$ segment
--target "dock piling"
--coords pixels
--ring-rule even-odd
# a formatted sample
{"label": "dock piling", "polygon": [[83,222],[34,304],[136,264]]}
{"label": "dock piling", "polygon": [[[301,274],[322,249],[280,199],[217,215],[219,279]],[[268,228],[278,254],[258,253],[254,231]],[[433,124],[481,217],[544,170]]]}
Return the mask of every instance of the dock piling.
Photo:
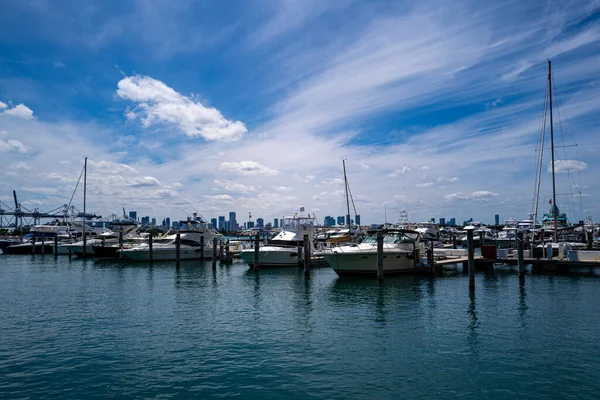
{"label": "dock piling", "polygon": [[254,262],[253,269],[256,271],[260,270],[259,269],[259,260],[260,240],[260,233],[257,233],[255,237],[254,250]]}
{"label": "dock piling", "polygon": [[148,239],[149,257],[149,262],[152,263],[153,261],[153,234],[151,231]]}
{"label": "dock piling", "polygon": [[45,253],[45,235],[43,232],[42,236],[42,240],[41,253],[43,256]]}
{"label": "dock piling", "polygon": [[34,235],[32,238],[32,250],[31,254],[35,254],[36,244],[36,238]]}
{"label": "dock piling", "polygon": [[384,237],[383,232],[377,232],[377,239],[376,237],[377,245],[377,279],[379,280],[383,280],[384,275],[383,274],[383,243]]}
{"label": "dock piling", "polygon": [[121,259],[122,257],[123,244],[123,231],[120,231],[119,234],[119,249],[120,251],[118,252],[119,254],[118,258]]}
{"label": "dock piling", "polygon": [[522,231],[518,231],[516,236],[518,259],[518,275],[520,279],[524,278],[525,267],[524,256],[524,250],[523,233]]}
{"label": "dock piling", "polygon": [[304,250],[304,258],[303,256],[304,264],[304,273],[306,277],[310,274],[310,267],[311,257],[309,236],[308,234],[304,234],[303,238]]}
{"label": "dock piling", "polygon": [[200,239],[200,244],[201,250],[200,259],[203,263],[204,259],[204,255],[205,241],[203,234]]}
{"label": "dock piling", "polygon": [[215,237],[213,238],[212,249],[212,267],[213,269],[216,268],[217,252],[217,238]]}
{"label": "dock piling", "polygon": [[587,250],[593,250],[593,237],[594,233],[593,232],[593,227],[592,229],[587,231],[586,233],[587,239]]}
{"label": "dock piling", "polygon": [[180,262],[180,242],[181,238],[180,237],[180,233],[177,233],[176,236],[176,265],[179,266]]}
{"label": "dock piling", "polygon": [[428,267],[428,269],[431,273],[432,272],[434,268],[434,256],[433,245],[433,241],[430,241],[429,243],[429,247],[426,251]]}
{"label": "dock piling", "polygon": [[468,268],[469,286],[469,290],[474,290],[475,288],[474,272],[475,268],[474,251],[473,230],[468,228],[467,232],[468,254]]}
{"label": "dock piling", "polygon": [[53,249],[55,257],[57,254],[58,256],[58,237],[56,236],[55,235],[54,240]]}

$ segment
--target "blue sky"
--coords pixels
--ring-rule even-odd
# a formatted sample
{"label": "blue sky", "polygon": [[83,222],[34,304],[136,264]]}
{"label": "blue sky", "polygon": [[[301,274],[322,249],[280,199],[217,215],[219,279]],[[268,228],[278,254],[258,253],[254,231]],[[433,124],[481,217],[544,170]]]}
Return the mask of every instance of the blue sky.
{"label": "blue sky", "polygon": [[[320,218],[345,214],[341,159],[347,158],[348,176],[358,212],[366,224],[395,219],[403,208],[412,220],[455,216],[459,222],[470,217],[490,222],[496,212],[504,219],[523,218],[531,211],[540,123],[543,111],[547,58],[552,58],[556,89],[555,108],[556,143],[577,146],[557,148],[559,194],[558,203],[574,221],[590,215],[600,218],[598,169],[600,106],[600,2],[462,2],[458,5],[440,1],[399,2],[346,0],[334,1],[293,0],[281,1],[13,1],[4,2],[0,27],[0,201],[12,205],[11,189],[16,189],[25,207],[49,210],[68,202],[86,156],[90,158],[88,205],[99,214],[120,213],[121,207],[137,210],[139,215],[182,217],[194,207],[209,219],[234,209],[243,221],[248,212],[271,220],[303,205]],[[545,208],[551,191],[546,159],[540,204]],[[80,192],[74,200],[80,209]]]}

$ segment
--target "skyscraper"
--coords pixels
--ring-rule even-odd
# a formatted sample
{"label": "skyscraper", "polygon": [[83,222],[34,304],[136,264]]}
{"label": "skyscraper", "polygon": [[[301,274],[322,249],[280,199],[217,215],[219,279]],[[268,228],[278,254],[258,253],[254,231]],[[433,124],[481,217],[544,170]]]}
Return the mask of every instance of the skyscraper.
{"label": "skyscraper", "polygon": [[455,218],[450,218],[449,225],[452,226],[456,226],[456,222]]}
{"label": "skyscraper", "polygon": [[151,220],[151,224],[152,226],[156,226],[156,218],[152,218]]}
{"label": "skyscraper", "polygon": [[150,221],[150,217],[149,216],[145,216],[141,218],[141,221],[142,225],[149,225]]}
{"label": "skyscraper", "polygon": [[264,219],[262,218],[257,218],[256,221],[256,226],[261,228],[264,227]]}
{"label": "skyscraper", "polygon": [[356,221],[356,225],[359,225],[360,227],[361,223],[360,215],[356,215],[355,217]]}
{"label": "skyscraper", "polygon": [[236,212],[230,212],[229,215],[229,230],[232,231],[237,231],[238,229],[238,227],[236,217]]}
{"label": "skyscraper", "polygon": [[345,226],[345,217],[343,216],[338,216],[337,219],[337,225],[343,226],[344,224]]}
{"label": "skyscraper", "polygon": [[129,214],[129,219],[136,221],[137,221],[137,212],[135,211],[130,211]]}
{"label": "skyscraper", "polygon": [[440,226],[444,226],[446,223],[446,221],[444,217],[440,217],[439,220],[439,222]]}
{"label": "skyscraper", "polygon": [[499,214],[495,214],[495,224],[497,227],[500,223],[499,216]]}
{"label": "skyscraper", "polygon": [[167,227],[171,227],[171,222],[170,217],[166,217],[165,220],[165,226]]}
{"label": "skyscraper", "polygon": [[225,224],[225,216],[219,216],[218,219],[218,230],[220,231],[224,231],[226,227]]}
{"label": "skyscraper", "polygon": [[335,218],[334,218],[330,216],[326,216],[324,220],[324,225],[329,227],[330,226],[334,226],[335,224]]}
{"label": "skyscraper", "polygon": [[278,218],[274,218],[273,228],[274,226],[274,228],[278,228],[279,226],[279,220]]}
{"label": "skyscraper", "polygon": [[216,231],[217,229],[217,220],[216,218],[212,218],[211,221],[212,226]]}

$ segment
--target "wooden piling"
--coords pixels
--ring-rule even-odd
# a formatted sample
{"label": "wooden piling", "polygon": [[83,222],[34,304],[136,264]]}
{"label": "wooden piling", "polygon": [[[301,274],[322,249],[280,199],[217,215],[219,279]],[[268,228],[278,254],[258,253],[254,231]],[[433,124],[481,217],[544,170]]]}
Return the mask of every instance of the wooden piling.
{"label": "wooden piling", "polygon": [[87,257],[86,256],[87,246],[87,238],[86,236],[87,234],[85,230],[85,220],[84,223],[83,240],[83,249],[82,247],[83,258]]}
{"label": "wooden piling", "polygon": [[308,234],[304,234],[303,238],[304,250],[304,273],[307,277],[310,273],[310,264],[311,260],[310,243],[309,236]]}
{"label": "wooden piling", "polygon": [[36,246],[36,238],[34,235],[32,238],[32,253],[30,254],[35,254]]}
{"label": "wooden piling", "polygon": [[54,236],[54,240],[53,249],[55,257],[57,254],[58,256],[58,237],[56,236]]}
{"label": "wooden piling", "polygon": [[230,255],[230,247],[229,240],[227,240],[225,244],[225,261],[226,263],[230,263],[231,262]]}
{"label": "wooden piling", "polygon": [[592,229],[586,232],[587,238],[587,250],[593,250],[593,228],[594,230],[593,226]]}
{"label": "wooden piling", "polygon": [[212,267],[213,269],[216,268],[217,252],[217,238],[215,237],[213,238],[212,249]]}
{"label": "wooden piling", "polygon": [[121,251],[118,251],[119,256],[118,257],[120,260],[122,257],[122,252],[121,252],[123,249],[123,231],[119,231],[119,250]]}
{"label": "wooden piling", "polygon": [[219,243],[219,259],[222,260],[223,260],[224,254],[224,244],[223,240],[220,240]]}
{"label": "wooden piling", "polygon": [[453,249],[457,249],[457,242],[456,233],[452,233],[451,235],[452,241]]}
{"label": "wooden piling", "polygon": [[482,256],[483,254],[483,248],[485,241],[485,233],[483,229],[480,232],[480,250]]}
{"label": "wooden piling", "polygon": [[468,259],[468,268],[469,286],[469,290],[475,290],[475,283],[474,274],[475,268],[474,251],[473,230],[468,228],[467,233]]}
{"label": "wooden piling", "polygon": [[384,275],[383,266],[383,243],[384,237],[383,232],[377,232],[377,238],[376,236],[377,246],[377,279],[379,280],[383,280]]}
{"label": "wooden piling", "polygon": [[201,250],[200,259],[203,263],[204,259],[204,255],[205,243],[205,239],[203,235],[202,235],[200,239],[200,244]]}
{"label": "wooden piling", "polygon": [[302,267],[303,265],[303,249],[302,245],[298,242],[297,247],[297,251],[298,255],[297,257],[298,263],[298,267]]}
{"label": "wooden piling", "polygon": [[254,250],[254,262],[253,269],[256,271],[260,270],[259,269],[259,260],[260,240],[260,233],[257,233],[255,237]]}
{"label": "wooden piling", "polygon": [[42,239],[41,254],[44,255],[45,253],[45,235],[46,234],[42,233]]}
{"label": "wooden piling", "polygon": [[434,267],[434,256],[433,245],[433,241],[429,241],[429,247],[426,251],[428,267],[429,271],[433,271]]}
{"label": "wooden piling", "polygon": [[179,265],[180,263],[180,242],[181,238],[180,237],[180,233],[177,233],[176,236],[176,264]]}
{"label": "wooden piling", "polygon": [[518,231],[516,237],[517,244],[518,262],[518,275],[520,279],[524,279],[525,268],[524,255],[523,248],[524,250],[523,233],[522,231]]}
{"label": "wooden piling", "polygon": [[148,239],[149,257],[149,262],[152,263],[153,261],[153,234],[151,231]]}

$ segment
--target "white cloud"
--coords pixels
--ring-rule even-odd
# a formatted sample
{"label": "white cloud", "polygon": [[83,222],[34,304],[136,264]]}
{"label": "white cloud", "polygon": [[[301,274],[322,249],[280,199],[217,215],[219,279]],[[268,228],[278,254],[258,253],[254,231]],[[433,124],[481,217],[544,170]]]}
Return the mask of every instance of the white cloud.
{"label": "white cloud", "polygon": [[494,197],[498,196],[498,194],[493,192],[487,191],[476,191],[471,193],[471,195],[473,199],[485,198]]}
{"label": "white cloud", "polygon": [[326,191],[324,191],[316,195],[312,196],[312,200],[321,201],[326,200],[328,192]]}
{"label": "white cloud", "polygon": [[0,102],[0,109],[4,109],[7,108],[7,104],[1,101]]}
{"label": "white cloud", "polygon": [[297,174],[294,174],[293,177],[303,182],[307,183],[315,179],[315,176],[310,174],[304,175],[306,176],[301,176]]}
{"label": "white cloud", "polygon": [[211,196],[209,195],[205,195],[203,196],[206,200],[207,201],[218,204],[230,204],[234,202],[234,198],[229,195],[223,194],[219,195],[215,195]]}
{"label": "white cloud", "polygon": [[[555,173],[564,173],[568,172],[581,171],[587,169],[587,165],[585,162],[574,160],[555,160]],[[551,162],[548,165],[548,171],[551,172],[552,168]]]}
{"label": "white cloud", "polygon": [[160,184],[159,180],[154,177],[150,176],[144,176],[142,177],[138,177],[134,178],[129,182],[128,186],[135,187],[141,187],[160,186]]}
{"label": "white cloud", "polygon": [[291,189],[290,187],[286,186],[279,186],[275,187],[275,190],[280,191],[290,191]]}
{"label": "white cloud", "polygon": [[176,126],[185,134],[191,137],[196,137],[200,136],[207,140],[237,140],[248,130],[241,121],[231,121],[224,118],[220,111],[215,108],[204,106],[197,98],[184,96],[180,94],[162,82],[146,76],[138,75],[124,78],[118,82],[117,96],[137,103],[136,107],[125,112],[128,119],[140,118],[143,126],[147,128],[157,123],[172,124]]}
{"label": "white cloud", "polygon": [[258,191],[255,187],[250,185],[245,185],[237,182],[225,180],[214,180],[214,183],[223,189],[233,192],[246,193]]}
{"label": "white cloud", "polygon": [[416,187],[423,188],[429,187],[433,185],[434,183],[430,181],[429,182],[425,182],[417,184]]}
{"label": "white cloud", "polygon": [[66,67],[66,64],[60,61],[54,61],[54,67],[57,68],[62,68]]}
{"label": "white cloud", "polygon": [[394,171],[387,176],[391,177],[396,177],[400,174],[404,174],[411,171],[411,168],[405,165],[402,168],[394,170]]}
{"label": "white cloud", "polygon": [[360,163],[360,167],[365,170],[369,170],[370,168],[370,166],[364,163]]}
{"label": "white cloud", "polygon": [[27,150],[23,143],[17,140],[11,139],[6,140],[8,141],[4,141],[0,140],[0,151],[17,151],[23,153],[27,152]]}
{"label": "white cloud", "polygon": [[155,192],[158,197],[163,198],[173,198],[177,197],[177,192],[172,190],[166,189],[160,189]]}
{"label": "white cloud", "polygon": [[261,175],[268,176],[272,176],[277,175],[281,172],[271,169],[265,166],[253,161],[241,161],[239,162],[223,162],[220,166],[220,170],[235,172],[243,175],[252,176]]}
{"label": "white cloud", "polygon": [[180,182],[176,182],[171,186],[175,189],[179,189],[183,188],[183,186]]}
{"label": "white cloud", "polygon": [[470,196],[466,195],[461,192],[457,192],[449,194],[448,194],[444,196],[445,199],[450,200],[463,200],[470,199]]}
{"label": "white cloud", "polygon": [[11,108],[7,108],[5,103],[1,103],[0,109],[2,109],[5,111],[0,112],[0,115],[8,115],[27,120],[35,119],[34,115],[32,110],[23,104],[19,104]]}
{"label": "white cloud", "polygon": [[445,177],[439,177],[435,180],[438,182],[458,182],[459,180],[459,178],[457,177],[453,177],[449,178]]}
{"label": "white cloud", "polygon": [[430,166],[426,165],[425,165],[421,167],[421,170],[424,171],[428,171],[430,170]]}
{"label": "white cloud", "polygon": [[88,160],[88,165],[89,169],[96,172],[109,173],[137,173],[136,169],[128,165],[111,161],[104,160],[98,161]]}

